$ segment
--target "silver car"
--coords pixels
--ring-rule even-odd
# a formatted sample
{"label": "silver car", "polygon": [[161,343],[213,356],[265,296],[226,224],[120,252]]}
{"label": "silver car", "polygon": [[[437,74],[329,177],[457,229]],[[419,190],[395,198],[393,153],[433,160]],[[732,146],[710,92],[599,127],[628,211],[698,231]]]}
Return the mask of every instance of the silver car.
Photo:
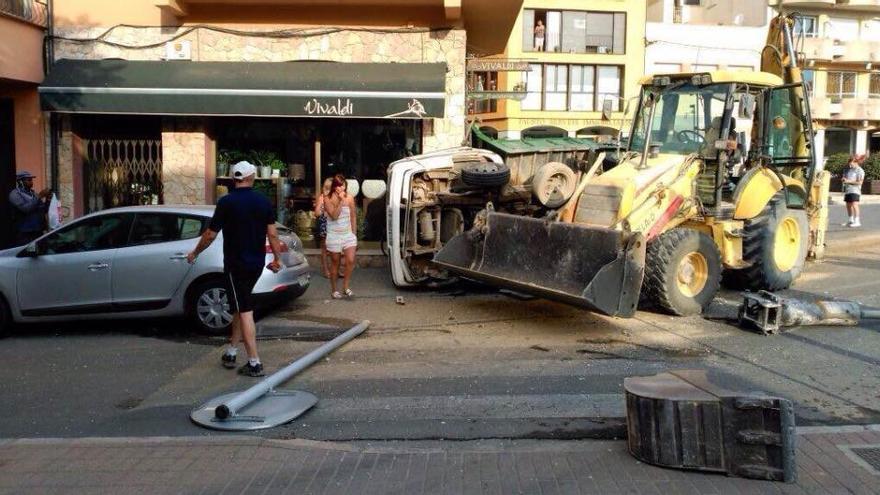
{"label": "silver car", "polygon": [[[210,332],[222,332],[228,328],[232,319],[222,278],[223,266],[222,235],[190,265],[185,257],[194,248],[213,215],[214,206],[144,206],[109,209],[82,217],[40,238],[29,245],[0,251],[0,334],[16,322],[37,322],[85,319],[160,317],[186,315],[201,329]],[[278,224],[282,245],[283,269],[276,274],[265,268],[253,292],[258,298],[297,297],[305,292],[310,283],[310,272],[299,238],[289,230]],[[272,258],[271,251],[267,248],[267,264]]]}

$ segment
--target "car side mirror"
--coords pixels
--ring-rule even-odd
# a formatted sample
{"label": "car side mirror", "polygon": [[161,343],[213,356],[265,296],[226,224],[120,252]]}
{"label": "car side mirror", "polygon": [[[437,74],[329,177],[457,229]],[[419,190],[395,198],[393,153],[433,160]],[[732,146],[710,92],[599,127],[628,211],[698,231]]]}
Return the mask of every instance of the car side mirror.
{"label": "car side mirror", "polygon": [[26,257],[35,258],[39,256],[39,253],[37,247],[36,242],[31,242],[19,253],[18,257]]}

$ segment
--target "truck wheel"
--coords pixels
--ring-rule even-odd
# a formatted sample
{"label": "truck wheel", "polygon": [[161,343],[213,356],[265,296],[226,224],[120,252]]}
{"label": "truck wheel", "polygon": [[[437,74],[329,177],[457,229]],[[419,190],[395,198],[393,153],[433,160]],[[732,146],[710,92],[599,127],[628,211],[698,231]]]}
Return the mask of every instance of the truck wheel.
{"label": "truck wheel", "polygon": [[532,179],[532,191],[534,195],[541,204],[548,208],[558,208],[564,205],[570,198],[574,192],[577,186],[577,178],[575,172],[568,166],[563,163],[557,162],[550,162],[540,167],[534,175]]}
{"label": "truck wheel", "polygon": [[642,300],[655,306],[662,311],[677,315],[686,315],[699,314],[714,298],[720,286],[721,270],[720,254],[713,240],[707,235],[692,229],[682,228],[672,230],[663,234],[648,244],[646,256],[647,261],[642,291]]}
{"label": "truck wheel", "polygon": [[214,335],[224,334],[228,332],[232,322],[232,316],[228,302],[225,284],[221,278],[215,277],[199,283],[190,290],[187,305],[189,318],[201,332]]}
{"label": "truck wheel", "polygon": [[756,290],[775,290],[789,288],[802,271],[806,257],[809,239],[808,223],[805,211],[787,208],[783,194],[779,194],[770,201],[761,214],[752,219],[745,221],[743,236],[743,260],[751,265],[746,268],[738,270],[732,270],[725,274],[725,283],[737,288]]}
{"label": "truck wheel", "polygon": [[500,187],[508,184],[511,175],[509,167],[505,164],[500,164],[492,162],[479,162],[464,166],[461,171],[461,179],[467,185],[477,187]]}

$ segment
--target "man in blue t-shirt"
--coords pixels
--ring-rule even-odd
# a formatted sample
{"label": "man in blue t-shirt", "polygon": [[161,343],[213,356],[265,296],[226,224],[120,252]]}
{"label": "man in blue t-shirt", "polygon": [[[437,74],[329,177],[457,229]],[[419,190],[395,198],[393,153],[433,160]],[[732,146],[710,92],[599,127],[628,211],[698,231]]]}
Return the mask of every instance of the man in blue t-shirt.
{"label": "man in blue t-shirt", "polygon": [[229,346],[220,358],[224,367],[233,369],[236,365],[237,345],[243,339],[249,361],[239,369],[239,373],[255,377],[264,375],[263,368],[257,353],[256,340],[256,330],[253,313],[252,291],[262,272],[265,259],[265,248],[267,236],[275,259],[266,267],[277,273],[281,268],[281,248],[275,224],[275,215],[271,204],[267,198],[253,190],[256,167],[245,161],[233,165],[232,174],[235,187],[230,193],[219,200],[209,227],[203,234],[197,246],[188,256],[189,263],[193,263],[198,255],[212,243],[219,233],[223,231],[224,275],[227,287],[227,296],[233,316],[232,329]]}

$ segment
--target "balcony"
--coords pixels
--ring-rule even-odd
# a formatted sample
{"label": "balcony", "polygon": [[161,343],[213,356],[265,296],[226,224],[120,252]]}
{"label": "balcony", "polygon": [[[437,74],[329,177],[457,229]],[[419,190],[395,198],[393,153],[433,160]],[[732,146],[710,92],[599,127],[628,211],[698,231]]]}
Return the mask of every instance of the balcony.
{"label": "balcony", "polygon": [[[337,7],[341,8],[350,7],[384,7],[398,9],[442,9],[447,20],[457,20],[461,18],[463,9],[463,3],[468,4],[467,0],[250,0],[246,2],[239,0],[159,0],[156,5],[180,18],[186,16],[190,7],[202,5],[239,5],[243,7],[250,6],[280,6]],[[502,8],[516,3],[518,9],[521,5],[522,1],[505,0],[492,2]]]}
{"label": "balcony", "polygon": [[880,98],[870,98],[866,99],[861,97],[852,98],[834,99],[823,96],[811,96],[810,101],[811,111],[814,119],[837,120],[880,120]]}
{"label": "balcony", "polygon": [[837,61],[855,63],[866,63],[875,61],[880,59],[880,42],[856,40],[845,42],[837,42],[837,49],[843,48],[839,52],[839,56],[834,59]]}
{"label": "balcony", "polygon": [[880,0],[838,0],[836,7],[845,10],[854,10],[867,11],[876,10],[880,11]]}
{"label": "balcony", "polygon": [[823,7],[834,6],[837,2],[837,0],[770,0],[770,6],[791,7],[795,7],[799,8],[808,7]]}
{"label": "balcony", "polygon": [[832,39],[824,38],[805,38],[802,51],[804,59],[809,60],[831,61],[835,59],[835,44]]}
{"label": "balcony", "polygon": [[46,0],[0,0],[0,15],[4,15],[44,28],[47,26],[48,14]]}

